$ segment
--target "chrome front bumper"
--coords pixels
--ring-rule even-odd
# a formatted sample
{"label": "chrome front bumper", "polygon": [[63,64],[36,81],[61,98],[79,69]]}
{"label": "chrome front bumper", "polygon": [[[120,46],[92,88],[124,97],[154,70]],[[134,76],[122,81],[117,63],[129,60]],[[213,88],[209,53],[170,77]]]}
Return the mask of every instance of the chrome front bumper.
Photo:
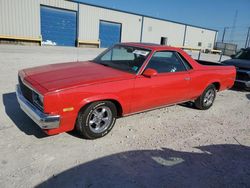
{"label": "chrome front bumper", "polygon": [[19,103],[22,110],[42,129],[51,129],[58,128],[60,123],[60,116],[58,115],[49,115],[42,112],[36,107],[32,104],[23,96],[19,85],[17,85],[16,88],[16,93],[17,99]]}

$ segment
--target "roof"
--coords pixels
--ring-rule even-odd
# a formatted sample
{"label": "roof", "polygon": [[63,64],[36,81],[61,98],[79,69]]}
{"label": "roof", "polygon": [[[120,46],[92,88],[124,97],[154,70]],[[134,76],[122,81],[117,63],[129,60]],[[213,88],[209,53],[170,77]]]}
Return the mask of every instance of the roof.
{"label": "roof", "polygon": [[164,45],[161,45],[153,43],[141,43],[131,42],[128,42],[124,43],[119,43],[122,45],[133,46],[137,47],[142,48],[153,50],[173,50],[177,51],[179,50],[178,48]]}
{"label": "roof", "polygon": [[86,5],[94,7],[106,9],[116,11],[125,13],[135,15],[149,18],[158,20],[165,21],[169,22],[183,25],[193,27],[202,29],[209,30],[216,32],[217,32],[219,31],[214,29],[198,26],[194,25],[180,22],[170,20],[156,17],[146,15],[132,12],[122,10],[118,9],[111,8],[103,6],[97,5],[92,4],[83,2],[79,2],[79,0],[66,0],[69,1],[77,3]]}

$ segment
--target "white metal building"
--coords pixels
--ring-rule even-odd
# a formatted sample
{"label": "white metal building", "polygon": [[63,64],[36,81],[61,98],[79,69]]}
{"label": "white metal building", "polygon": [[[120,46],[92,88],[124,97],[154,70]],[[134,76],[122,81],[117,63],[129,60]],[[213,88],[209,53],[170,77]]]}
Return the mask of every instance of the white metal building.
{"label": "white metal building", "polygon": [[161,41],[168,45],[181,47],[183,46],[191,48],[206,49],[213,49],[217,36],[217,31],[212,29],[204,28],[167,20],[109,8],[71,1],[59,0],[0,0],[0,43],[32,44],[47,45],[75,46],[92,47],[108,47],[117,42],[140,42],[161,43]]}

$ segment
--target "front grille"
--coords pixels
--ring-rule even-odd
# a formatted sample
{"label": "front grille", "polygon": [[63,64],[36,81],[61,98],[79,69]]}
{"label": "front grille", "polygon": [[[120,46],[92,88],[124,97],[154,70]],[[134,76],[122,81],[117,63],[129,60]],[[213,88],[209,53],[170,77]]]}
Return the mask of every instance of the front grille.
{"label": "front grille", "polygon": [[25,98],[31,103],[37,107],[38,107],[39,110],[43,111],[43,103],[39,102],[36,98],[38,97],[38,93],[37,93],[25,85],[19,76],[18,75],[18,80],[22,94],[24,97]]}
{"label": "front grille", "polygon": [[32,98],[33,93],[31,89],[29,88],[24,84],[23,83],[20,77],[18,77],[18,79],[21,91],[23,95],[29,102],[33,103],[33,96]]}
{"label": "front grille", "polygon": [[243,72],[237,71],[236,78],[236,80],[241,80],[246,81],[250,80],[250,79],[249,75],[245,72]]}

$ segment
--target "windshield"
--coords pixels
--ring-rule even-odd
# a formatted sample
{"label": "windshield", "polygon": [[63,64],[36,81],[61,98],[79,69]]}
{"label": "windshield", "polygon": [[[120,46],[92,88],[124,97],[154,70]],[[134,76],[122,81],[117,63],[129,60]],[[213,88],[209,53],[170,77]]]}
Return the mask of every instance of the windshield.
{"label": "windshield", "polygon": [[107,50],[103,53],[93,60],[93,62],[117,69],[135,74],[137,73],[150,53],[150,50],[141,48],[128,46],[122,45],[115,45],[115,46]]}
{"label": "windshield", "polygon": [[250,50],[242,50],[244,49],[240,50],[235,56],[234,59],[241,59],[250,60]]}

